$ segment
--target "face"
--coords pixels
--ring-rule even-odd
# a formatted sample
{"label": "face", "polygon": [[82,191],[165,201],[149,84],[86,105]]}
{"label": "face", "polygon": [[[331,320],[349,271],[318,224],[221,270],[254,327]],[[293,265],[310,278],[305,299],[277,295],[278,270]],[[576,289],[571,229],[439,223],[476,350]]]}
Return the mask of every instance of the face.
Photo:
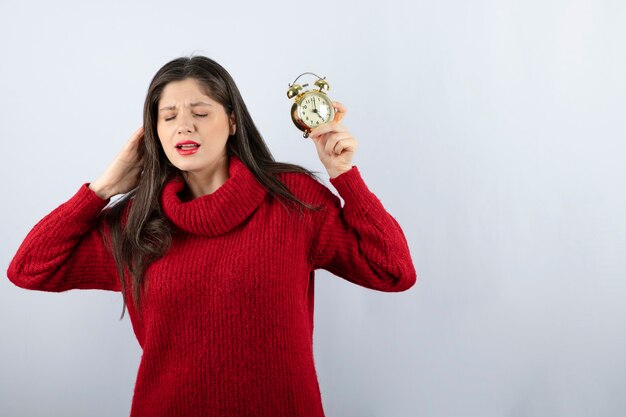
{"label": "face", "polygon": [[208,96],[198,81],[191,77],[181,81],[170,82],[164,87],[158,104],[157,133],[162,146],[167,157],[174,166],[183,171],[199,174],[215,166],[217,162],[226,157],[226,143],[229,136],[235,133],[234,115],[229,115],[221,104]]}

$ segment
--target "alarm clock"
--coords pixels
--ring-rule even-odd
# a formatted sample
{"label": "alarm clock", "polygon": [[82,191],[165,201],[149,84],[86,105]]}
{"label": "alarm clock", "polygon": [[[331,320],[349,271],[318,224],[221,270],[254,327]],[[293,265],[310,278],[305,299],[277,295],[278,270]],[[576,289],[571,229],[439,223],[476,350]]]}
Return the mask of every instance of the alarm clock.
{"label": "alarm clock", "polygon": [[[287,95],[289,99],[295,99],[291,109],[291,118],[296,127],[304,132],[303,137],[307,138],[311,130],[322,124],[333,121],[335,115],[335,111],[330,98],[326,93],[330,88],[328,82],[323,78],[309,72],[305,72],[296,78],[293,83],[289,84]],[[318,78],[313,85],[319,89],[316,90],[303,90],[310,84],[296,84],[296,81],[305,74],[309,74]]]}

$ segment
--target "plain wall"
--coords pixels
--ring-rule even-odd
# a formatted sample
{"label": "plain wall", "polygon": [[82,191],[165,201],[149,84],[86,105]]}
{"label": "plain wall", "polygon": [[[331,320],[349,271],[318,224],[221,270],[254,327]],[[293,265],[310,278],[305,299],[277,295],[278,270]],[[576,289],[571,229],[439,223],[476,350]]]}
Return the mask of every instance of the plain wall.
{"label": "plain wall", "polygon": [[[172,58],[197,52],[214,58],[232,73],[260,130],[278,160],[299,163],[327,176],[314,148],[291,123],[286,89],[298,74],[310,70],[328,78],[331,97],[345,104],[349,113],[343,121],[360,143],[354,160],[366,182],[404,229],[418,274],[418,284],[405,293],[389,294],[361,288],[324,271],[317,272],[314,350],[324,405],[328,416],[390,417],[613,416],[624,414],[626,375],[626,167],[625,121],[626,99],[626,3],[619,1],[491,1],[317,2],[162,2],[1,1],[0,6],[0,175],[3,195],[0,207],[0,264],[5,270],[22,240],[39,219],[73,195],[82,183],[96,180],[140,123],[145,92],[155,71]],[[127,316],[120,322],[121,295],[99,291],[72,291],[56,294],[22,290],[0,279],[0,416],[127,416],[141,353]]]}

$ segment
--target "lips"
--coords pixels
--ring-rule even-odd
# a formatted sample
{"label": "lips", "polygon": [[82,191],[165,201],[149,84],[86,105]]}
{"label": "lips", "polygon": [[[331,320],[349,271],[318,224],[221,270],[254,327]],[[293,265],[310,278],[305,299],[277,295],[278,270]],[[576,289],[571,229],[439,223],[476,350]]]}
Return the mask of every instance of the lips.
{"label": "lips", "polygon": [[201,145],[191,140],[187,140],[185,141],[178,142],[175,146],[177,151],[180,155],[189,155],[193,154],[197,152],[199,147]]}
{"label": "lips", "polygon": [[177,143],[175,146],[176,148],[184,150],[187,150],[199,147],[201,145],[196,142],[189,140],[185,140],[187,141],[182,141]]}

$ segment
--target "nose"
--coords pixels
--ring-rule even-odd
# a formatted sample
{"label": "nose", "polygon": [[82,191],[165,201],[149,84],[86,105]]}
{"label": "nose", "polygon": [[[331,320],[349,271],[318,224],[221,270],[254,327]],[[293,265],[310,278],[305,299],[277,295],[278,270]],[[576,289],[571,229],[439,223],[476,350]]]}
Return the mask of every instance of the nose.
{"label": "nose", "polygon": [[192,133],[193,131],[193,123],[190,119],[189,117],[181,116],[179,120],[180,120],[179,126],[178,127],[177,132],[180,136],[180,134]]}
{"label": "nose", "polygon": [[191,128],[190,128],[186,126],[180,126],[177,133],[180,134],[186,133],[190,133],[192,132]]}

